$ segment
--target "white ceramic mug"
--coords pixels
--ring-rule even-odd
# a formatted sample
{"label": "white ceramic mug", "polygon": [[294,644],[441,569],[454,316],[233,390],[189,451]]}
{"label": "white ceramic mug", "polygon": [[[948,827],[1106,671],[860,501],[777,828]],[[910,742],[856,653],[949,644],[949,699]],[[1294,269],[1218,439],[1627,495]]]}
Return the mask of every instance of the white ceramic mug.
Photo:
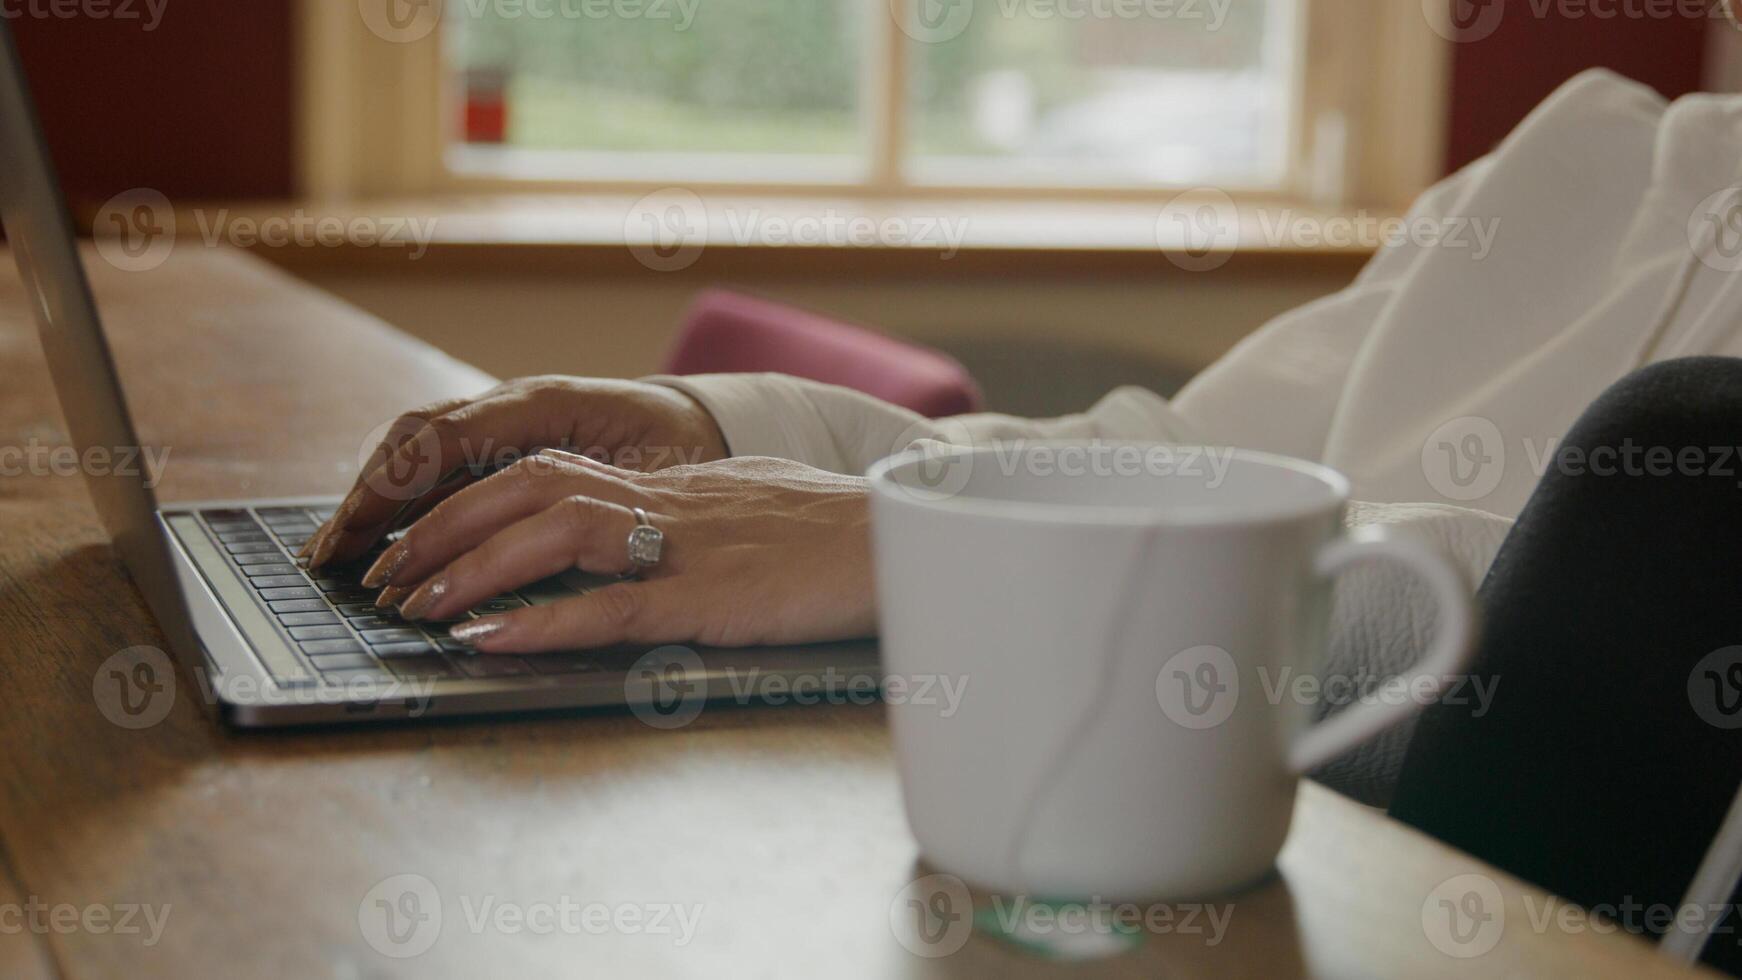
{"label": "white ceramic mug", "polygon": [[[1346,536],[1340,524],[1350,489],[1344,476],[1317,464],[1246,451],[1136,445],[1033,443],[971,449],[934,446],[886,459],[871,470],[874,544],[884,666],[908,696],[890,698],[889,712],[910,825],[930,865],[997,892],[1058,898],[1189,899],[1227,893],[1268,874],[1287,834],[1298,777],[1426,706],[1467,662],[1475,625],[1467,583],[1455,567],[1420,541],[1374,529]],[[1314,727],[1290,677],[1316,673],[1325,646],[1332,576],[1353,563],[1392,560],[1426,581],[1439,602],[1438,634],[1413,671]],[[959,699],[914,697],[927,686],[956,685]]]}

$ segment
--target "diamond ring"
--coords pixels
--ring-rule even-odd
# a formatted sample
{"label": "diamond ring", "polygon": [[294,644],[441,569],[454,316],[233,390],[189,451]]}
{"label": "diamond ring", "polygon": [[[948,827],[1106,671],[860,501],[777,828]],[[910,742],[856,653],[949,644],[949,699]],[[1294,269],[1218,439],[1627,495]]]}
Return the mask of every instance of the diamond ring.
{"label": "diamond ring", "polygon": [[661,561],[664,542],[664,534],[651,524],[647,512],[638,506],[632,511],[638,524],[629,534],[627,540],[628,559],[632,569],[631,574],[635,574],[658,565]]}

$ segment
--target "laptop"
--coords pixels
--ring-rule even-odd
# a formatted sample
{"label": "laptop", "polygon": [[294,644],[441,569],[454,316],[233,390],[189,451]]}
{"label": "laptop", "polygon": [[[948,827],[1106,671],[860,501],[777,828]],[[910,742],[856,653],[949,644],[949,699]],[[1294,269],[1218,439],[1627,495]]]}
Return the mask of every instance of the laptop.
{"label": "laptop", "polygon": [[[676,727],[710,701],[869,700],[881,686],[874,641],[733,650],[674,647],[580,651],[524,657],[476,656],[439,626],[408,622],[374,607],[375,593],[357,582],[373,555],[350,567],[309,572],[294,557],[304,541],[333,511],[339,499],[224,500],[159,506],[149,474],[138,468],[132,473],[86,477],[89,492],[114,545],[181,663],[218,716],[239,727],[311,725],[614,706],[631,708],[655,726]],[[141,445],[99,320],[9,27],[0,21],[0,216],[38,325],[57,396],[76,448],[130,449]],[[575,598],[602,583],[578,572],[494,597],[467,616]]]}

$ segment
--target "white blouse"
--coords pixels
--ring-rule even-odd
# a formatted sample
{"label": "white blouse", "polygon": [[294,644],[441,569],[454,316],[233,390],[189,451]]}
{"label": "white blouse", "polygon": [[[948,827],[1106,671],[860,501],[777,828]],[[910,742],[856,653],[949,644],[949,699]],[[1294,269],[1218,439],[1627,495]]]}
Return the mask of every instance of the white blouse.
{"label": "white blouse", "polygon": [[[1349,475],[1356,493],[1349,524],[1393,524],[1430,538],[1479,582],[1558,444],[1585,407],[1613,382],[1648,362],[1697,354],[1742,355],[1742,152],[1742,96],[1696,95],[1668,104],[1649,89],[1604,71],[1590,71],[1565,84],[1490,155],[1426,192],[1410,220],[1451,232],[1437,244],[1430,235],[1382,249],[1349,288],[1269,322],[1189,383],[1171,402],[1138,387],[1116,390],[1085,414],[1042,421],[983,414],[934,422],[856,392],[779,375],[722,375],[653,379],[691,393],[715,415],[734,454],[789,458],[841,473],[862,473],[874,462],[922,437],[980,444],[1004,438],[1095,438],[1231,445],[1322,461]],[[1433,606],[1422,586],[1375,568],[1351,572],[1338,584],[1326,675],[1359,680],[1404,669],[1432,631]],[[1319,775],[1361,799],[1386,800],[1409,735],[1402,726]],[[1480,226],[1494,235],[1485,249],[1459,230]]]}

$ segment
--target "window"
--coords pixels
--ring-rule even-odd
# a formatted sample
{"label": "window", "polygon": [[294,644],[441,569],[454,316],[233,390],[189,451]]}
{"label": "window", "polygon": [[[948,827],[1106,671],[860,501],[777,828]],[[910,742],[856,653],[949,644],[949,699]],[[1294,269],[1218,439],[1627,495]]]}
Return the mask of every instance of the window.
{"label": "window", "polygon": [[448,164],[461,173],[582,180],[633,175],[686,179],[947,185],[1184,186],[1209,181],[1275,188],[1283,179],[1292,121],[1296,0],[792,0],[451,0],[443,20],[445,61],[461,105],[452,117]]}
{"label": "window", "polygon": [[918,181],[962,184],[983,181],[1034,183],[1186,186],[1210,181],[1272,187],[1280,184],[1291,123],[1295,0],[1250,0],[1238,4],[1121,2],[1109,0],[1015,3],[997,0],[984,6],[955,39],[915,46],[908,88],[912,113],[905,154],[909,173]]}
{"label": "window", "polygon": [[501,167],[576,179],[657,171],[668,178],[753,179],[764,173],[842,179],[866,151],[859,121],[859,86],[864,40],[858,0],[696,0],[586,6],[585,0],[550,0],[549,17],[532,18],[496,4],[467,9],[467,0],[454,0],[444,21],[449,70],[463,102],[451,133],[456,167],[488,173]]}
{"label": "window", "polygon": [[1343,205],[1401,206],[1439,174],[1447,48],[1416,4],[1385,0],[358,0],[357,4],[302,0],[304,184],[311,197],[353,198],[446,192],[628,192],[676,185],[715,192],[892,195],[1159,197],[1207,185],[1235,194]]}

